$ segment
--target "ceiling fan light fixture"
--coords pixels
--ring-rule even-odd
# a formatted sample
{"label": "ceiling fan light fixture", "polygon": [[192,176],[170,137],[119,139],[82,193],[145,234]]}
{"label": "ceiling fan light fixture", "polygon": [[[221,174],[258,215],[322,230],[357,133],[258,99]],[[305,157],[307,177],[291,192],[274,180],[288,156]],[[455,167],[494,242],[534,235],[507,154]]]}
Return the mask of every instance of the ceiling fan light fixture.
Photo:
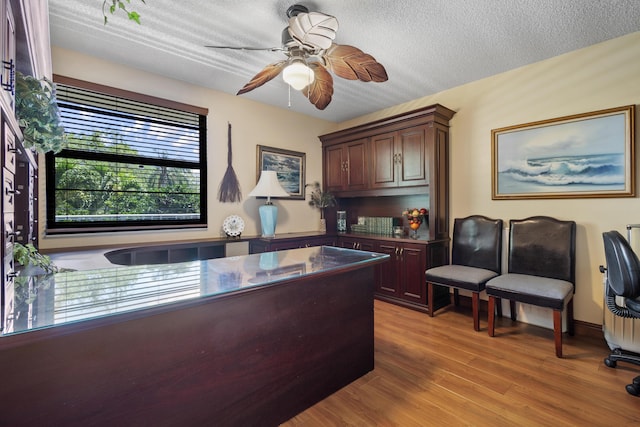
{"label": "ceiling fan light fixture", "polygon": [[300,90],[314,82],[315,76],[313,70],[306,65],[302,60],[293,60],[283,71],[283,80],[292,87],[297,90]]}

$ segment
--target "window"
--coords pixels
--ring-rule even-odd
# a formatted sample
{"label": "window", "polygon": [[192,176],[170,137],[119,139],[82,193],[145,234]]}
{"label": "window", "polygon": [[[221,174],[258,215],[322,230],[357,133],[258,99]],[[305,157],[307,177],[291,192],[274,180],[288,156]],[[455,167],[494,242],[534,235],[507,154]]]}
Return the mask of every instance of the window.
{"label": "window", "polygon": [[198,108],[67,78],[55,76],[56,92],[62,123],[69,140],[68,147],[56,154],[46,154],[47,192],[47,233],[62,233],[194,227],[206,226],[206,110]]}

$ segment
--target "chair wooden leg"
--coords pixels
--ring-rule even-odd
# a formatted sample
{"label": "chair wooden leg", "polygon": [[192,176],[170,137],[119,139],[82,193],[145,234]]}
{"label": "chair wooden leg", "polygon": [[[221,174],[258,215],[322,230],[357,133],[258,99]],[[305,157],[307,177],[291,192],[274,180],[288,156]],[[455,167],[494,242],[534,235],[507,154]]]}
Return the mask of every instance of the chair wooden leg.
{"label": "chair wooden leg", "polygon": [[573,299],[572,299],[568,302],[567,307],[567,320],[568,334],[573,337],[575,330],[574,320],[573,309]]}
{"label": "chair wooden leg", "polygon": [[454,288],[453,291],[453,302],[456,307],[459,306],[459,290],[456,288]]}
{"label": "chair wooden leg", "polygon": [[553,310],[554,333],[555,349],[556,355],[558,358],[562,358],[562,310]]}
{"label": "chair wooden leg", "polygon": [[479,293],[477,292],[473,292],[472,295],[472,311],[473,315],[474,329],[475,331],[479,331],[480,329],[479,312]]}
{"label": "chair wooden leg", "polygon": [[495,332],[495,307],[496,297],[490,296],[489,295],[488,302],[488,332],[489,336],[493,337]]}
{"label": "chair wooden leg", "polygon": [[433,292],[434,294],[433,285],[431,282],[427,282],[427,293],[428,313],[429,317],[433,317],[434,315]]}
{"label": "chair wooden leg", "polygon": [[509,300],[510,306],[510,314],[512,322],[517,320],[516,311],[516,305],[515,301],[511,300]]}

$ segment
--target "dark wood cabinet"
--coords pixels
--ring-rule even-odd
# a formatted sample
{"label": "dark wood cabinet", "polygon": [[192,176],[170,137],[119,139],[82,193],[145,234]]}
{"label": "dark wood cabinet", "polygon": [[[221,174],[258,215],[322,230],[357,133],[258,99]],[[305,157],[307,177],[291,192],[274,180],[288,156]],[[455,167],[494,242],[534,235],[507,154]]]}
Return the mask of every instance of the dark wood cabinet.
{"label": "dark wood cabinet", "polygon": [[434,301],[428,301],[424,273],[427,268],[444,264],[444,259],[436,260],[428,255],[431,249],[429,245],[387,241],[379,241],[376,247],[376,252],[387,254],[391,257],[390,262],[378,266],[378,274],[376,282],[376,296],[380,299],[429,313],[448,304],[449,292],[447,288],[437,287],[434,291]]}
{"label": "dark wood cabinet", "polygon": [[[437,287],[434,292],[433,301],[428,300],[424,275],[426,269],[449,263],[449,214],[448,149],[449,121],[455,112],[443,106],[436,104],[398,115],[320,136],[323,148],[324,187],[336,195],[339,210],[347,211],[348,224],[353,224],[361,217],[399,217],[406,208],[427,208],[430,214],[420,233],[420,240],[387,236],[339,235],[338,244],[343,247],[389,254],[392,259],[376,269],[376,298],[425,312],[437,309],[449,303],[449,289]],[[354,168],[354,158],[368,160],[368,166]],[[353,176],[354,172],[367,174],[366,181],[362,175]],[[332,222],[331,212],[327,221]]]}
{"label": "dark wood cabinet", "polygon": [[0,168],[3,184],[2,211],[2,274],[4,287],[0,287],[2,294],[0,300],[2,328],[6,325],[11,314],[14,301],[12,291],[15,272],[13,257],[13,248],[15,241],[24,244],[32,243],[37,247],[38,228],[37,173],[37,157],[34,151],[24,148],[22,144],[23,136],[15,112],[15,76],[18,71],[25,75],[51,78],[51,70],[47,2],[21,2],[6,0],[0,0],[0,59],[3,65],[0,70],[0,111],[0,138],[2,142]]}
{"label": "dark wood cabinet", "polygon": [[[449,228],[448,195],[448,147],[449,121],[455,113],[444,106],[436,104],[398,115],[320,136],[323,148],[324,188],[334,193],[338,199],[368,197],[422,195],[420,206],[429,209],[429,240],[448,238]],[[399,211],[390,212],[385,216],[398,216],[402,209],[411,206],[402,206]]]}
{"label": "dark wood cabinet", "polygon": [[37,197],[38,188],[37,184],[38,180],[37,169],[37,155],[31,151],[20,148],[17,153],[16,170],[15,176],[16,186],[15,222],[16,228],[16,241],[24,245],[30,243],[37,247],[38,235],[37,224],[38,220]]}
{"label": "dark wood cabinet", "polygon": [[429,184],[429,162],[427,146],[427,141],[433,129],[426,126],[418,126],[398,131],[373,136],[370,143],[371,161],[371,188],[385,188],[419,186],[425,186]]}
{"label": "dark wood cabinet", "polygon": [[324,166],[325,188],[329,191],[335,192],[364,190],[368,188],[367,147],[368,140],[364,138],[329,147],[324,152]]}
{"label": "dark wood cabinet", "polygon": [[376,241],[372,239],[356,237],[347,235],[341,235],[338,240],[338,246],[349,249],[355,249],[359,250],[372,252],[376,251]]}
{"label": "dark wood cabinet", "polygon": [[290,233],[290,234],[277,235],[275,238],[260,238],[249,240],[249,253],[251,254],[268,252],[317,246],[336,246],[336,236],[328,234],[306,233]]}

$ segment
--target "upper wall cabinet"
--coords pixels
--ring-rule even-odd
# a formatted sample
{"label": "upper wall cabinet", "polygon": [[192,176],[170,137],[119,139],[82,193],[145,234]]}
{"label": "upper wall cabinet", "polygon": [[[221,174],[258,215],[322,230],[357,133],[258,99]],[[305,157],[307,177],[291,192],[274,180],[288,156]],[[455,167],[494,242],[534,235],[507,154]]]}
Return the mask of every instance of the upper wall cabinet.
{"label": "upper wall cabinet", "polygon": [[397,189],[404,189],[401,193],[408,194],[413,190],[406,188],[428,186],[442,171],[439,166],[446,164],[448,153],[447,146],[449,121],[454,114],[452,110],[437,104],[406,113],[329,134],[320,136],[323,147],[323,158],[325,187],[340,197],[387,195],[397,194]]}
{"label": "upper wall cabinet", "polygon": [[371,188],[384,188],[429,185],[429,158],[427,141],[432,139],[432,128],[425,125],[400,130],[371,137],[370,151],[371,157]]}
{"label": "upper wall cabinet", "polygon": [[329,191],[336,193],[347,191],[367,190],[368,186],[367,150],[368,140],[364,138],[348,142],[329,146],[323,151],[324,159],[324,166],[325,188]]}

